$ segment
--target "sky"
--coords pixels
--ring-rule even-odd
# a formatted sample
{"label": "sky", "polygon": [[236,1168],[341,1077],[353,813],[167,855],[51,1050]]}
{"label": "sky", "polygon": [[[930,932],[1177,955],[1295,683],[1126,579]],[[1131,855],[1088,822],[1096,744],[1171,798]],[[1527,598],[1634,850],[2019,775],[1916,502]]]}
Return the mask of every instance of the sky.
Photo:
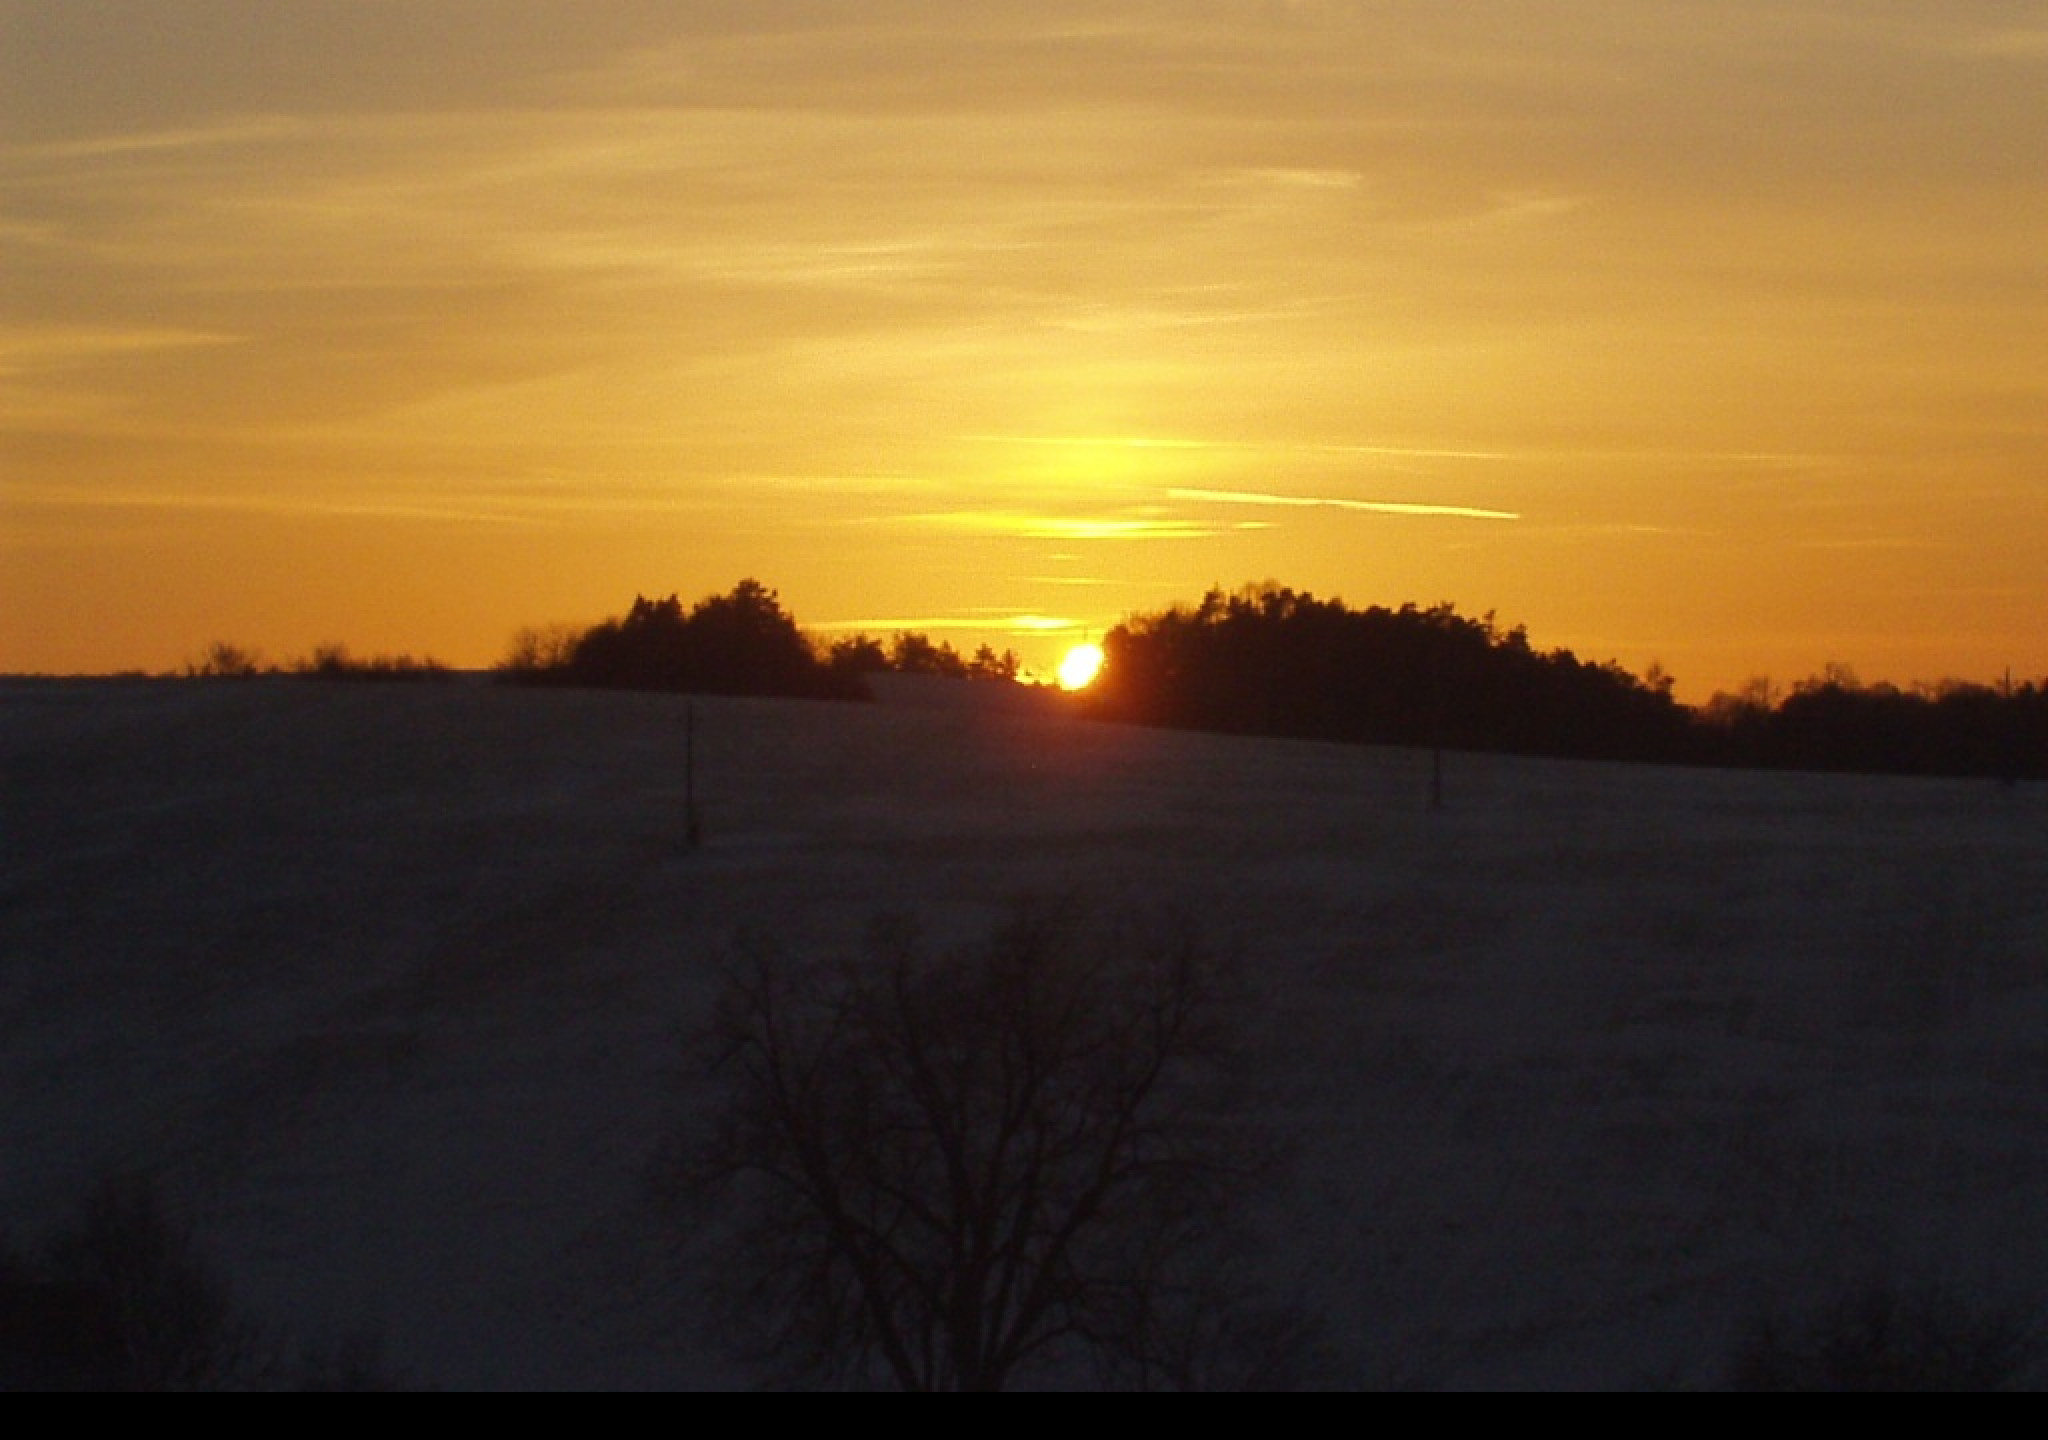
{"label": "sky", "polygon": [[1869,681],[2048,676],[2048,18],[2036,0],[1388,0],[976,0],[0,0],[0,671],[170,669],[224,640],[284,659],[329,642],[487,666],[521,626],[603,619],[642,594],[700,597],[757,577],[818,632],[909,629],[1019,651],[1040,670],[1127,615],[1268,578],[1358,605],[1444,602],[1527,626],[1534,644],[1675,674],[1683,699],[1843,663]]}

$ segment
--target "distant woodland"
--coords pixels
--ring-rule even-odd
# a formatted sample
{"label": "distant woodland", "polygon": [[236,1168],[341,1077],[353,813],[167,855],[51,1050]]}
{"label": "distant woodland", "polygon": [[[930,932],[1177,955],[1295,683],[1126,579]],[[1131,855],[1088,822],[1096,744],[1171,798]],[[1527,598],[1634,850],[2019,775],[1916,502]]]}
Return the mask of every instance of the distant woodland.
{"label": "distant woodland", "polygon": [[971,658],[918,632],[898,633],[888,644],[865,633],[822,645],[801,629],[771,588],[743,579],[729,594],[708,597],[686,610],[675,594],[660,600],[637,597],[625,615],[588,627],[521,631],[499,669],[500,676],[515,683],[714,694],[865,700],[865,677],[886,672],[951,678],[1016,681],[1021,667],[1017,655],[983,646]]}
{"label": "distant woodland", "polygon": [[[1461,614],[1451,605],[1358,608],[1267,583],[1128,618],[1105,637],[1103,675],[1076,703],[1098,718],[1141,725],[1334,741],[1634,762],[2028,780],[2048,780],[2048,681],[1866,686],[1841,667],[1782,689],[1763,678],[1694,708],[1675,700],[1671,677],[1536,647],[1524,629]],[[868,676],[892,673],[1011,683],[1020,677],[1019,657],[983,646],[970,656],[920,633],[818,640],[804,631],[769,586],[747,580],[686,607],[678,597],[636,598],[626,613],[591,626],[522,630],[497,668],[500,680],[525,685],[862,700]],[[289,672],[328,679],[422,679],[446,673],[433,661],[351,658],[337,645],[291,667]],[[272,673],[235,646],[217,645],[187,673],[219,676]]]}
{"label": "distant woodland", "polygon": [[1197,604],[1132,618],[1109,634],[1097,701],[1105,715],[1139,723],[1238,733],[1593,759],[1790,769],[2031,779],[2048,778],[2048,684],[1984,686],[1953,682],[1906,691],[1887,685],[1864,686],[1840,667],[1781,692],[1763,679],[1694,710],[1674,700],[1672,679],[1656,670],[1641,678],[1613,663],[1588,663],[1566,650],[1537,650],[1523,630],[1460,615],[1453,606],[1354,609],[1280,586],[1264,585],[1229,594],[1214,589]]}

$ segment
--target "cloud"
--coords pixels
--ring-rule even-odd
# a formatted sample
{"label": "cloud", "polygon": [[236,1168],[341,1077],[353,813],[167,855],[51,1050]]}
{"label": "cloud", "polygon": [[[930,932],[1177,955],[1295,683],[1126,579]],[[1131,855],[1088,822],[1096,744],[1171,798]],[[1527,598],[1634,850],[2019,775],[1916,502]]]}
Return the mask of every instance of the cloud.
{"label": "cloud", "polygon": [[1071,618],[1030,613],[1019,614],[979,609],[962,614],[931,616],[904,616],[833,621],[809,627],[825,633],[924,632],[939,631],[994,632],[1020,636],[1063,634],[1089,629],[1089,622]]}
{"label": "cloud", "polygon": [[1977,31],[1956,44],[1955,51],[1966,58],[2037,62],[2048,61],[2048,27],[2034,26]]}
{"label": "cloud", "polygon": [[1244,526],[1220,527],[1167,517],[1120,515],[1074,516],[994,509],[972,509],[895,517],[893,523],[988,536],[1071,542],[1190,540],[1209,538]]}
{"label": "cloud", "polygon": [[310,132],[301,120],[282,116],[259,116],[211,125],[112,134],[26,144],[0,145],[0,159],[15,161],[55,160],[60,161],[103,160],[130,156],[161,157],[164,153],[224,148],[303,138]]}
{"label": "cloud", "polygon": [[1328,443],[1299,443],[1146,435],[979,434],[962,437],[979,442],[1026,447],[1144,451],[1181,451],[1249,455],[1277,455],[1481,461],[1502,461],[1519,458],[1509,452],[1479,449]]}
{"label": "cloud", "polygon": [[1954,543],[1919,537],[1834,537],[1799,541],[1796,548],[1807,550],[1846,553],[1910,553],[1959,549]]}
{"label": "cloud", "polygon": [[0,327],[0,374],[100,358],[231,344],[241,337],[228,334],[160,327],[53,326],[45,327]]}
{"label": "cloud", "polygon": [[1267,493],[1193,488],[1179,488],[1167,492],[1172,499],[1217,504],[1306,509],[1322,508],[1394,516],[1506,522],[1520,521],[1520,513],[1484,508],[1426,503],[1377,501],[1322,497],[1293,496]]}
{"label": "cloud", "polygon": [[32,486],[10,489],[8,502],[19,511],[72,512],[81,514],[127,512],[183,516],[255,516],[279,519],[389,520],[464,526],[534,524],[534,518],[511,509],[460,504],[458,498],[434,494],[349,497],[279,493],[205,493],[194,491],[97,491],[83,487]]}

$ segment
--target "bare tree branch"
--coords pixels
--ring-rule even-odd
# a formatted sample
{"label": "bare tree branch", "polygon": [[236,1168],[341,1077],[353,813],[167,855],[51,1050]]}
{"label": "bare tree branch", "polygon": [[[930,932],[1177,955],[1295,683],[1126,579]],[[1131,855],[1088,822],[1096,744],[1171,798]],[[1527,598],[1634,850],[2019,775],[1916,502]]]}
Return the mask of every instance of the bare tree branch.
{"label": "bare tree branch", "polygon": [[724,1118],[699,1169],[742,1203],[728,1260],[740,1282],[729,1286],[788,1377],[923,1390],[997,1389],[1020,1381],[1185,1383],[1225,1294],[1232,1204],[1250,1168],[1233,1135],[1228,1097],[1236,1057],[1222,963],[1184,926],[1087,926],[1049,905],[1022,905],[982,943],[933,954],[906,923],[877,923],[858,962],[804,967],[758,946],[747,951],[717,1012],[714,1041],[729,1085]]}

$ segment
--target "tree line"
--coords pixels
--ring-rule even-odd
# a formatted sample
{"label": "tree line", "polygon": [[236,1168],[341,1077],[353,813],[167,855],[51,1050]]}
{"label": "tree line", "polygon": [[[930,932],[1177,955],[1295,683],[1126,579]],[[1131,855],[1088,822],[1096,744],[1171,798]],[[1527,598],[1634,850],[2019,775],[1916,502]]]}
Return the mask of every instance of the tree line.
{"label": "tree line", "polygon": [[[1461,614],[1454,605],[1357,608],[1270,582],[1128,618],[1104,638],[1105,670],[1086,701],[1093,714],[1121,722],[1226,733],[1602,760],[1913,775],[2048,779],[2048,684],[1864,686],[1840,666],[1782,692],[1762,680],[1693,709],[1675,699],[1672,679],[1655,666],[1641,677],[1612,661],[1590,662],[1565,649],[1538,649],[1523,628]],[[687,609],[677,597],[636,599],[625,614],[589,627],[521,632],[498,673],[514,682],[608,688],[841,699],[864,698],[866,677],[887,673],[1014,681],[1018,657],[982,646],[971,657],[917,632],[816,641],[802,630],[770,587],[746,580]]]}
{"label": "tree line", "polygon": [[1502,631],[1491,618],[1462,617],[1453,606],[1350,609],[1342,603],[1270,583],[1229,593],[1213,589],[1197,604],[1134,617],[1108,633],[1098,701],[1104,714],[1136,723],[1358,743],[1427,746],[1611,759],[1657,759],[1670,755],[1687,725],[1687,712],[1672,697],[1668,679],[1641,680],[1614,664],[1592,665],[1566,651],[1538,652],[1520,627]]}
{"label": "tree line", "polygon": [[1696,713],[1690,736],[1695,758],[1707,763],[1754,768],[1829,770],[1926,776],[1984,776],[2011,782],[2048,779],[2048,681],[2016,684],[2008,678],[1996,686],[1952,681],[1906,689],[1888,684],[1863,685],[1847,670],[1837,665],[1779,695],[1766,681],[1754,681],[1737,694],[1718,694]]}
{"label": "tree line", "polygon": [[1654,667],[1641,678],[1612,662],[1590,663],[1563,649],[1539,651],[1523,629],[1460,615],[1453,605],[1354,608],[1270,583],[1229,593],[1212,589],[1199,603],[1133,617],[1109,633],[1095,703],[1103,716],[1137,723],[1235,733],[1609,760],[1935,776],[1989,776],[2009,780],[2048,778],[2048,684],[1864,686],[1840,666],[1781,695],[1763,680],[1694,710],[1675,700],[1671,678]]}
{"label": "tree line", "polygon": [[285,676],[334,681],[401,682],[439,681],[451,677],[450,667],[432,656],[416,657],[408,653],[359,656],[340,643],[322,644],[305,656],[279,664],[267,661],[259,651],[226,642],[215,642],[200,656],[186,663],[182,672],[186,678],[239,679]]}
{"label": "tree line", "polygon": [[1015,681],[1022,667],[1018,655],[984,646],[964,657],[951,644],[914,632],[902,632],[887,642],[863,633],[822,644],[803,631],[771,588],[747,578],[726,594],[707,597],[686,609],[676,594],[657,600],[637,596],[627,613],[586,628],[527,629],[518,634],[497,673],[515,683],[714,694],[829,699],[866,699],[865,678],[884,673]]}
{"label": "tree line", "polygon": [[[1783,690],[1762,679],[1694,708],[1675,699],[1672,680],[1655,665],[1642,677],[1611,661],[1592,663],[1565,649],[1539,650],[1523,628],[1461,614],[1452,604],[1365,609],[1270,582],[1127,618],[1104,638],[1105,668],[1084,702],[1099,717],[1128,723],[1229,733],[1619,761],[2025,780],[2048,780],[2048,683],[1865,685],[1840,665]],[[1020,658],[984,645],[968,655],[918,632],[819,640],[803,630],[772,588],[749,579],[686,607],[677,596],[636,598],[626,612],[593,625],[522,629],[495,670],[500,679],[519,684],[849,700],[868,698],[867,679],[885,673],[1016,682]],[[216,644],[185,673],[209,678],[285,673],[327,679],[417,680],[447,675],[440,662],[403,656],[360,659],[330,645],[287,667],[265,666],[253,652]]]}

